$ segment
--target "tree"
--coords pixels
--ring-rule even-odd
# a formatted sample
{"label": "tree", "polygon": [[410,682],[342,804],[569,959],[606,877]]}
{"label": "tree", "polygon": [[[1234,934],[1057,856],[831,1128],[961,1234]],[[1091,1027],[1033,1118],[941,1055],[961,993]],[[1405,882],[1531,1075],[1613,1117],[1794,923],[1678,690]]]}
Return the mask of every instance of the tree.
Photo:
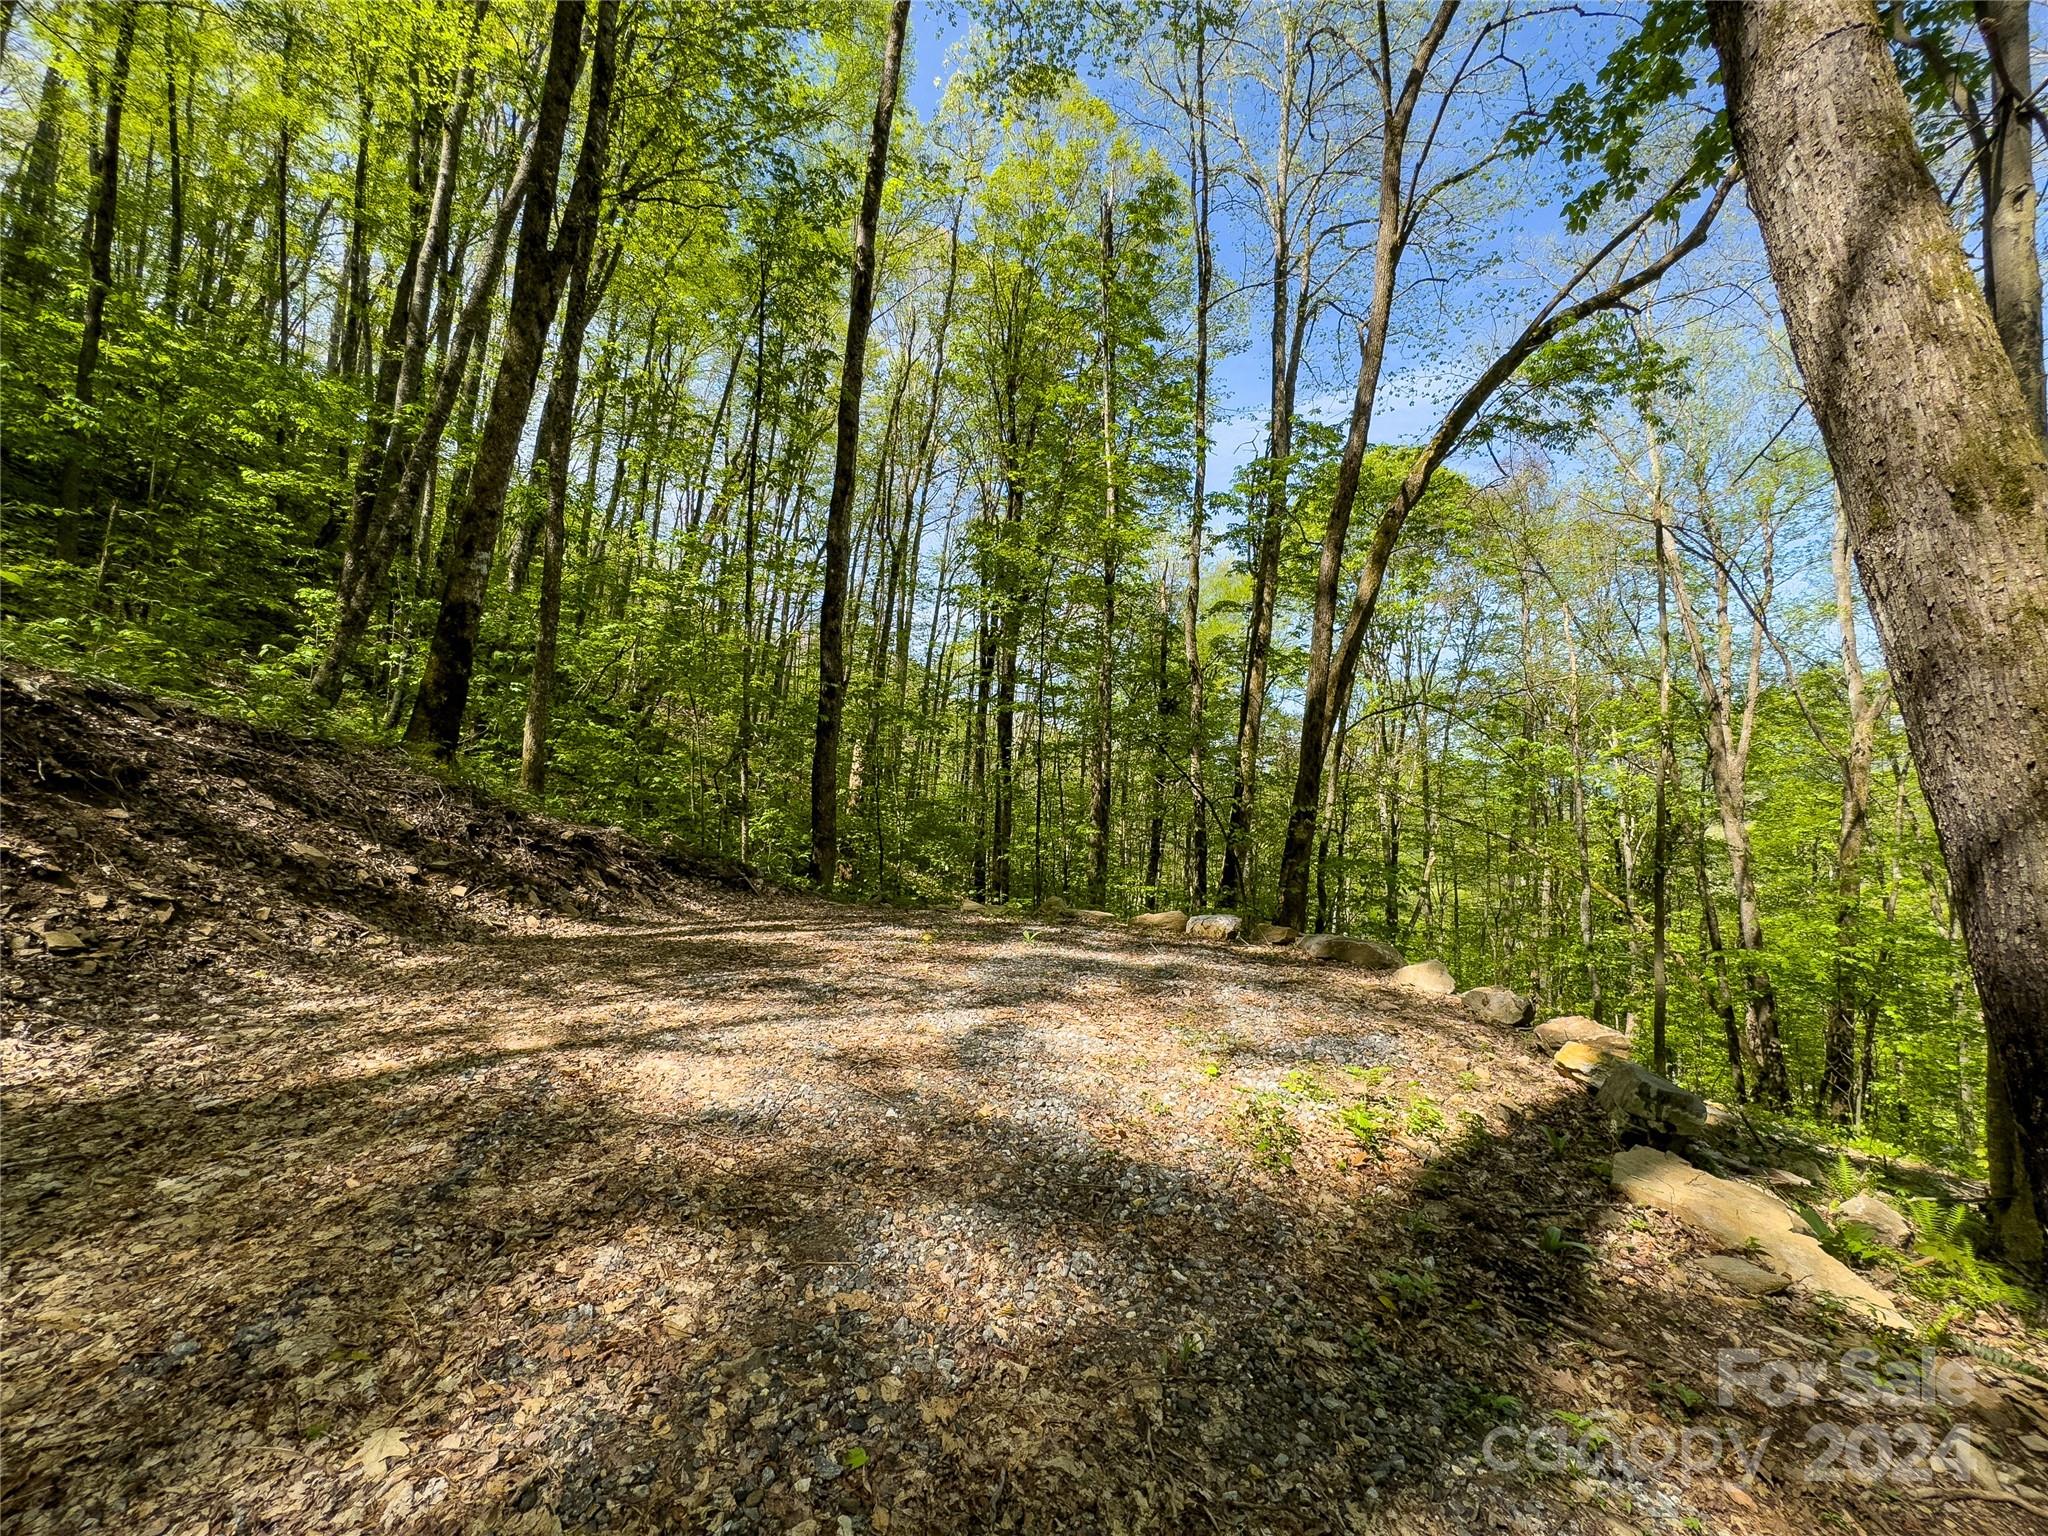
{"label": "tree", "polygon": [[[583,0],[564,0],[553,15],[546,79],[534,139],[535,168],[526,190],[504,348],[464,505],[450,520],[453,535],[433,641],[406,733],[407,739],[452,756],[458,742],[469,693],[482,606],[516,454],[571,251],[553,234],[556,179],[576,77],[582,64]],[[606,122],[610,110],[618,26],[618,0],[599,0],[585,125],[564,223],[571,230],[580,228],[600,193]]]}
{"label": "tree", "polygon": [[840,381],[832,487],[828,506],[819,626],[819,693],[811,777],[811,827],[810,878],[829,890],[838,875],[838,753],[846,680],[843,625],[859,430],[860,403],[875,284],[875,241],[910,0],[894,0],[890,13],[853,249],[848,318]]}
{"label": "tree", "polygon": [[2036,1227],[2048,1220],[2048,543],[2048,457],[2024,391],[1914,140],[1910,110],[1875,15],[1852,0],[1792,0],[1779,6],[1715,8],[1711,18],[1733,132],[1798,364],[1837,475],[1857,560],[1953,883],[1989,1037],[2008,1097]]}
{"label": "tree", "polygon": [[[87,277],[82,328],[72,394],[80,407],[89,409],[94,399],[94,384],[100,358],[106,308],[113,281],[112,258],[116,231],[122,128],[140,0],[125,0],[118,14],[112,59],[109,71],[102,137],[93,156],[94,198],[86,224]],[[74,431],[71,451],[66,461],[61,495],[64,513],[61,537],[66,554],[75,554],[78,541],[76,519],[83,506],[86,442],[83,427]]]}
{"label": "tree", "polygon": [[[1513,127],[1473,159],[1428,177],[1438,133],[1429,131],[1410,164],[1408,139],[1422,93],[1458,12],[1457,0],[1443,0],[1428,20],[1398,81],[1395,35],[1383,26],[1370,65],[1379,87],[1384,124],[1372,302],[1361,337],[1361,360],[1345,443],[1321,543],[1296,780],[1282,854],[1279,922],[1300,928],[1305,920],[1321,785],[1332,734],[1340,721],[1382,582],[1408,515],[1426,491],[1434,474],[1488,404],[1530,359],[1585,320],[1612,310],[1650,286],[1704,241],[1733,181],[1724,175],[1688,230],[1660,254],[1624,271],[1581,299],[1573,297],[1619,254],[1636,256],[1645,233],[1668,219],[1685,192],[1698,186],[1701,168],[1693,166],[1569,273],[1510,343],[1493,357],[1450,406],[1379,519],[1358,574],[1356,589],[1340,633],[1336,612],[1360,470],[1369,438],[1401,261],[1425,213],[1448,192],[1513,146]],[[1484,50],[1489,40],[1516,19],[1512,10],[1485,19],[1466,42],[1440,94],[1443,109],[1496,57]]]}

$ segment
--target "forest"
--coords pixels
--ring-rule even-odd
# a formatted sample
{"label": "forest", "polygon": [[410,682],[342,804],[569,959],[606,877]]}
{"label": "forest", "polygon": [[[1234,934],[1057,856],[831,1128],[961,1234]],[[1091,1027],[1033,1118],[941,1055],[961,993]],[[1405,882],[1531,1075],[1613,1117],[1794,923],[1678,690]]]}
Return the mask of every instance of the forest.
{"label": "forest", "polygon": [[[1253,948],[1342,934],[1599,1027],[1674,1091],[1729,1105],[1751,1129],[1965,1181],[1986,1221],[1976,1247],[2037,1266],[2048,1166],[2048,442],[2034,161],[2045,36],[2024,0],[1644,0],[1614,9],[1507,0],[63,0],[0,0],[0,652],[26,676],[94,679],[243,726],[428,775],[431,794],[359,770],[415,829],[469,796],[718,869],[772,900],[828,898],[853,921],[1022,921],[1011,947],[1159,913],[1228,914]],[[1300,1073],[1234,1084],[1226,1138],[1278,1178],[1322,1089]],[[1134,1048],[1238,1026],[1227,979]],[[293,805],[301,792],[220,767],[220,804]],[[10,750],[41,773],[52,725],[16,697]],[[15,941],[15,957],[87,953],[86,916]],[[1445,1118],[1416,1086],[1402,1134],[1447,1156]],[[1541,1255],[1594,1253],[1557,1206],[1538,1207]],[[374,1474],[424,1442],[366,1421]],[[322,882],[349,856],[308,833],[292,856]],[[1103,1528],[1197,1528],[1139,1499]],[[1379,1268],[1371,1284],[1389,1316],[1423,1303]],[[1363,1099],[1345,1124],[1370,1149],[1392,1137]],[[9,848],[11,874],[56,869],[42,843]],[[1002,971],[993,959],[944,983],[970,999]],[[822,941],[841,977],[884,964]],[[212,723],[156,748],[214,752]],[[130,783],[73,765],[54,784]]]}
{"label": "forest", "polygon": [[[581,37],[534,4],[133,4],[9,6],[6,93],[6,643],[14,653],[205,695],[228,691],[265,716],[432,746],[487,782],[868,898],[1221,910],[1420,948],[1606,1022],[1637,1021],[1686,1081],[1967,1165],[1980,1157],[1985,1049],[1948,881],[1753,230],[1716,184],[1727,149],[1674,6],[1639,34],[1492,7],[1446,20],[1333,3],[919,12],[905,38],[874,5],[598,6]],[[1919,134],[1967,236],[1990,239],[1981,141],[2031,89],[1993,70],[1967,7],[1907,6],[1898,19]],[[837,743],[822,792],[815,747],[827,711]],[[848,269],[867,333],[848,345]]]}

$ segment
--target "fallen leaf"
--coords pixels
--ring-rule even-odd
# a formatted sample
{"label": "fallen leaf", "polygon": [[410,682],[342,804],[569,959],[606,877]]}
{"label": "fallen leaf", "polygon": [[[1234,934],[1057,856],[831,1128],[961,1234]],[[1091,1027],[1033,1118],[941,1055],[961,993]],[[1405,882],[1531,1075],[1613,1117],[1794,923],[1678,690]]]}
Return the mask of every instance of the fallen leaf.
{"label": "fallen leaf", "polygon": [[372,1476],[381,1475],[390,1462],[401,1459],[410,1454],[410,1446],[402,1432],[389,1427],[375,1432],[364,1442],[355,1463]]}

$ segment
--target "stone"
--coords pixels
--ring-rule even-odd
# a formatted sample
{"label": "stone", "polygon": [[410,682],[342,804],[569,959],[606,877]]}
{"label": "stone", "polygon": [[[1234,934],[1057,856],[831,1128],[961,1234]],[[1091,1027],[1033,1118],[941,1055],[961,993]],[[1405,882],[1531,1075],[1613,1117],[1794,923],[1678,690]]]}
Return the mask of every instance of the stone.
{"label": "stone", "polygon": [[1619,1131],[1634,1130],[1661,1137],[1691,1138],[1704,1135],[1707,1129],[1707,1107],[1704,1100],[1634,1062],[1617,1060],[1611,1064],[1601,1083],[1597,1101]]}
{"label": "stone", "polygon": [[1163,935],[1180,935],[1188,925],[1187,913],[1176,911],[1139,914],[1131,919],[1131,926],[1143,933]]}
{"label": "stone", "polygon": [[1388,979],[1394,984],[1430,995],[1447,996],[1457,991],[1455,982],[1448,970],[1438,960],[1428,960],[1404,966],[1394,972]]}
{"label": "stone", "polygon": [[1994,1493],[2004,1492],[2004,1484],[1991,1458],[1977,1442],[1971,1430],[1966,1426],[1944,1439],[1943,1446],[1949,1466],[1964,1480],[1979,1489]]}
{"label": "stone", "polygon": [[1617,1062],[1629,1060],[1627,1042],[1622,1038],[1618,1048],[1604,1041],[1567,1041],[1553,1056],[1554,1065],[1567,1075],[1596,1087],[1604,1080],[1610,1068]]}
{"label": "stone", "polygon": [[1237,914],[1223,913],[1208,913],[1194,916],[1186,921],[1184,932],[1188,938],[1208,942],[1229,943],[1237,940],[1241,927],[1241,919]]}
{"label": "stone", "polygon": [[1277,947],[1293,944],[1299,936],[1297,930],[1288,925],[1266,922],[1260,922],[1251,928],[1247,936],[1249,942],[1255,945]]}
{"label": "stone", "polygon": [[1508,1028],[1518,1028],[1527,1025],[1533,1018],[1534,1006],[1532,1001],[1505,987],[1487,986],[1470,990],[1460,995],[1460,1000],[1467,1013],[1484,1022]]}
{"label": "stone", "polygon": [[1912,1227],[1907,1218],[1894,1207],[1880,1197],[1866,1192],[1838,1205],[1833,1214],[1837,1222],[1850,1222],[1862,1225],[1879,1241],[1892,1248],[1904,1249],[1912,1239]]}
{"label": "stone", "polygon": [[[1907,1325],[1888,1296],[1825,1251],[1790,1208],[1758,1186],[1705,1173],[1675,1155],[1648,1147],[1633,1147],[1615,1155],[1611,1165],[1612,1186],[1629,1202],[1667,1212],[1727,1250],[1742,1250],[1791,1284],[1835,1296],[1878,1324],[1904,1331]],[[1608,1083],[1622,1080],[1619,1071]]]}
{"label": "stone", "polygon": [[1743,1258],[1716,1254],[1699,1259],[1696,1268],[1741,1294],[1756,1297],[1772,1296],[1789,1289],[1792,1283],[1789,1279]]}
{"label": "stone", "polygon": [[1324,934],[1303,937],[1295,947],[1310,959],[1377,971],[1390,971],[1403,965],[1403,957],[1391,947],[1370,939]]}
{"label": "stone", "polygon": [[1547,1020],[1536,1026],[1533,1032],[1535,1041],[1553,1050],[1571,1041],[1615,1039],[1626,1041],[1626,1036],[1592,1019],[1581,1016],[1562,1016]]}

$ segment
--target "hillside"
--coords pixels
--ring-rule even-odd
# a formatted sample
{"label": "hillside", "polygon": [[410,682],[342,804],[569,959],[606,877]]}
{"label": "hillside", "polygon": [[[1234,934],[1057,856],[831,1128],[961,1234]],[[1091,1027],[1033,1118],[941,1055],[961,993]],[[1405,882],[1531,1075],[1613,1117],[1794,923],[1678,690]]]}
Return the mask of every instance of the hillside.
{"label": "hillside", "polygon": [[[110,686],[17,670],[5,676],[6,1023],[0,1049],[6,1165],[5,1516],[10,1530],[489,1531],[1588,1531],[2037,1531],[2048,1474],[2048,1389],[2020,1368],[2048,1352],[2003,1305],[1954,1313],[1876,1266],[1914,1336],[1885,1332],[1809,1286],[1745,1296],[1708,1235],[1616,1192],[1616,1129],[1529,1032],[1359,968],[1065,918],[864,909],[754,888],[746,871],[510,808],[381,755],[251,729]],[[1812,1152],[1717,1115],[1712,1166],[1794,1189],[1827,1174]],[[1865,1345],[1940,1382],[1862,1401],[1841,1362]],[[1727,1385],[1729,1349],[1819,1372],[1805,1395]],[[1560,1471],[1542,1430],[1591,1452]]]}

